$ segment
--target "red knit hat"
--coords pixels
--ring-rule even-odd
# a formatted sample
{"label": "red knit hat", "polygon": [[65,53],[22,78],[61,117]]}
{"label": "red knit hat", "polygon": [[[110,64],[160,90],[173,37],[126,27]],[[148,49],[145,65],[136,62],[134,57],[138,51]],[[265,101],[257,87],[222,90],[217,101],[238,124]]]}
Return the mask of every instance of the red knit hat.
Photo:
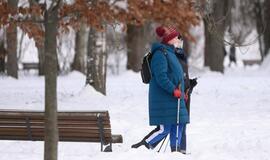
{"label": "red knit hat", "polygon": [[173,27],[169,26],[169,27],[160,26],[156,28],[156,33],[161,39],[162,37],[162,43],[166,43],[173,39],[174,38],[180,35],[180,33],[176,31],[177,30]]}

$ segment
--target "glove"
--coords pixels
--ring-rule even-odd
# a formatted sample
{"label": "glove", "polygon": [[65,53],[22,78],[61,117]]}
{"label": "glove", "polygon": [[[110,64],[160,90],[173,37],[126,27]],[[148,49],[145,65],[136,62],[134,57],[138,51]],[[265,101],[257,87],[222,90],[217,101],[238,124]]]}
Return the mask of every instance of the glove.
{"label": "glove", "polygon": [[192,79],[188,80],[190,81],[190,87],[188,93],[191,94],[193,90],[193,89],[197,84],[197,78]]}
{"label": "glove", "polygon": [[192,79],[188,80],[190,81],[190,84],[191,88],[195,87],[197,84],[197,78]]}
{"label": "glove", "polygon": [[181,91],[180,90],[176,88],[173,93],[173,96],[177,98],[180,98],[181,96]]}

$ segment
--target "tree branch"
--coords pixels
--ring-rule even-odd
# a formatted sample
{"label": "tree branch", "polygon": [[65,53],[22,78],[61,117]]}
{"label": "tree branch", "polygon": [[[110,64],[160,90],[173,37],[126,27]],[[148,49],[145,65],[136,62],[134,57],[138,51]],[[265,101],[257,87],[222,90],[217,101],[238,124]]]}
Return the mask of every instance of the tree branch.
{"label": "tree branch", "polygon": [[[50,8],[49,6],[48,12],[50,12],[54,10],[59,8],[60,4],[60,1],[62,4],[62,0],[53,0],[53,3],[52,1]],[[54,4],[55,4],[55,5],[54,6]]]}
{"label": "tree branch", "polygon": [[44,23],[44,20],[38,20],[32,17],[31,18],[27,17],[28,18],[23,19],[25,18],[12,19],[11,17],[10,21],[7,22],[9,23],[13,22],[18,23],[28,22],[37,23]]}

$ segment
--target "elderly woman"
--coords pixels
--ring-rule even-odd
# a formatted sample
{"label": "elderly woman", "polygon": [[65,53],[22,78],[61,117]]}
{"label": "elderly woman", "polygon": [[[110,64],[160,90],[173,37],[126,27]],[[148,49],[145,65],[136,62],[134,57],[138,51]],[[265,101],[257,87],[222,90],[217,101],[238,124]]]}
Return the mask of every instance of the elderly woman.
{"label": "elderly woman", "polygon": [[[152,149],[165,137],[169,134],[170,136],[170,146],[172,152],[176,151],[180,151],[180,147],[182,132],[186,123],[189,123],[189,116],[186,107],[184,98],[185,94],[184,74],[183,69],[177,58],[175,54],[176,47],[180,45],[181,39],[179,32],[177,32],[175,28],[171,27],[165,27],[161,26],[156,29],[157,35],[162,39],[161,43],[153,43],[151,51],[153,55],[151,63],[152,78],[149,84],[149,115],[150,125],[159,126],[151,132],[151,134],[138,143],[133,145],[132,148],[137,148],[142,145]],[[178,99],[180,99],[180,109],[178,113]],[[178,119],[179,123],[176,123]]]}

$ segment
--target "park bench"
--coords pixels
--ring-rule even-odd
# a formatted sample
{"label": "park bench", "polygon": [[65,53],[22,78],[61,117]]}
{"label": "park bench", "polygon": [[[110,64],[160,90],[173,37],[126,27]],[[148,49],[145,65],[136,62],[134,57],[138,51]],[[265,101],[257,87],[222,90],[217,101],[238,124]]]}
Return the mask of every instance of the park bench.
{"label": "park bench", "polygon": [[23,70],[32,70],[30,69],[34,70],[38,70],[39,68],[39,63],[22,63]]}
{"label": "park bench", "polygon": [[[72,112],[58,112],[58,121],[59,137],[59,141],[84,142],[100,142],[101,146],[101,151],[108,152],[112,152],[112,143],[123,143],[122,135],[111,135],[111,129],[110,120],[108,111]],[[40,141],[44,141],[44,112],[36,111],[28,111],[6,110],[0,110],[0,140],[21,140]],[[106,145],[105,149],[102,148]]]}
{"label": "park bench", "polygon": [[255,60],[257,59],[253,60],[243,60],[243,62],[245,66],[250,65],[256,65],[254,64],[260,65],[261,64],[261,60]]}

